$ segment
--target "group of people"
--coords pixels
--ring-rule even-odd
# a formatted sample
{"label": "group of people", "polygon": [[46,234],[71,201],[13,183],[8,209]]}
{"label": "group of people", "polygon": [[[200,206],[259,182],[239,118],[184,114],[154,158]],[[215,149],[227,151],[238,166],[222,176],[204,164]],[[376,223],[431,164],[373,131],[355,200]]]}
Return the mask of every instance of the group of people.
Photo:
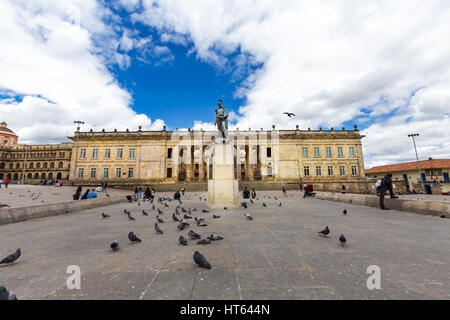
{"label": "group of people", "polygon": [[73,196],[73,200],[78,200],[93,199],[98,198],[98,196],[95,190],[96,189],[87,189],[82,196],[82,188],[80,185],[76,190],[75,194]]}
{"label": "group of people", "polygon": [[243,198],[246,199],[250,199],[250,197],[254,199],[255,197],[256,199],[256,192],[254,188],[253,187],[251,191],[249,191],[247,186],[246,186],[243,191]]}
{"label": "group of people", "polygon": [[[143,187],[139,186],[136,186],[134,192],[134,196],[135,200],[141,200],[146,201],[153,200],[155,196],[155,189],[153,188],[152,187],[151,191],[149,187],[147,187],[144,192]],[[143,196],[142,198],[142,194],[143,192]]]}

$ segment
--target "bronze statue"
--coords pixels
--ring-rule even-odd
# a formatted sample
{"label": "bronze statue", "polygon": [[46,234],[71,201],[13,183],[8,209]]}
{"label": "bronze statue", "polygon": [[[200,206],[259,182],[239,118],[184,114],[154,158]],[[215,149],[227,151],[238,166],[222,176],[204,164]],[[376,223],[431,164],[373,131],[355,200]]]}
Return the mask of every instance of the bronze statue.
{"label": "bronze statue", "polygon": [[216,114],[216,118],[215,123],[217,126],[218,130],[222,133],[222,137],[225,139],[228,135],[227,131],[228,129],[228,123],[227,119],[228,117],[228,113],[226,108],[222,106],[222,100],[219,100],[218,103],[219,108],[215,110]]}

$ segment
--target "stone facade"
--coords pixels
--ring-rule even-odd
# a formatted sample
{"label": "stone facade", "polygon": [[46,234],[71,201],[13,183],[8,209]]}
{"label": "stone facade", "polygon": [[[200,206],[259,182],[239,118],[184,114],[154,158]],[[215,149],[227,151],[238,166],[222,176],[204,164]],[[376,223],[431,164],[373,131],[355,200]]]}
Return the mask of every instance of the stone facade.
{"label": "stone facade", "polygon": [[[92,132],[77,132],[70,139],[74,141],[71,163],[70,179],[76,178],[76,184],[98,184],[104,181],[110,185],[126,185],[168,183],[176,183],[186,179],[190,182],[206,182],[209,163],[208,154],[211,142],[218,137],[218,132],[212,131],[128,131],[122,132]],[[233,131],[229,133],[236,151],[235,167],[237,179],[241,181],[257,181],[299,183],[317,183],[335,181],[340,183],[344,181],[362,181],[365,177],[361,140],[364,136],[357,129],[351,130],[276,130],[274,126],[272,130]]]}
{"label": "stone facade", "polygon": [[42,179],[53,180],[67,180],[69,176],[70,164],[72,148],[72,143],[63,143],[54,145],[25,145],[19,144],[11,148],[0,147],[0,179],[10,178],[13,182],[22,180],[22,174],[25,173],[25,177],[24,181],[28,183],[32,183]]}

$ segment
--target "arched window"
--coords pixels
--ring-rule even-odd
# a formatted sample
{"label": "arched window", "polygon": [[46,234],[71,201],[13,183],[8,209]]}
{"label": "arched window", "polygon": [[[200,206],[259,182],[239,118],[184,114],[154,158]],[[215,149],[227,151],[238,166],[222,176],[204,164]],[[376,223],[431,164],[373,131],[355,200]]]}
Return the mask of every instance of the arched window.
{"label": "arched window", "polygon": [[0,163],[0,169],[4,169],[5,167],[5,163]]}
{"label": "arched window", "polygon": [[31,162],[29,165],[29,168],[32,169],[34,168],[34,163]]}
{"label": "arched window", "polygon": [[47,168],[48,164],[47,166],[47,162],[44,162],[43,164],[43,168]]}
{"label": "arched window", "polygon": [[32,173],[28,173],[27,178],[30,179],[32,178]]}
{"label": "arched window", "polygon": [[59,162],[58,166],[59,168],[63,168],[63,162]]}
{"label": "arched window", "polygon": [[3,179],[4,178],[4,174],[2,173],[0,173],[0,179]]}
{"label": "arched window", "polygon": [[63,173],[59,172],[57,174],[57,179],[60,180],[62,179],[62,174]]}
{"label": "arched window", "polygon": [[9,172],[7,175],[7,179],[11,179],[11,174]]}
{"label": "arched window", "polygon": [[39,174],[37,173],[34,174],[34,179],[39,179]]}
{"label": "arched window", "polygon": [[53,173],[49,173],[48,175],[48,179],[53,179]]}
{"label": "arched window", "polygon": [[15,173],[13,177],[13,180],[18,180],[18,173]]}
{"label": "arched window", "polygon": [[46,174],[44,173],[41,174],[41,179],[46,179]]}
{"label": "arched window", "polygon": [[16,169],[20,169],[20,163],[16,163]]}
{"label": "arched window", "polygon": [[39,161],[36,165],[36,169],[40,169],[41,165]]}
{"label": "arched window", "polygon": [[13,169],[13,163],[10,163],[9,166],[10,169]]}
{"label": "arched window", "polygon": [[50,164],[50,168],[54,168],[54,162],[51,162]]}

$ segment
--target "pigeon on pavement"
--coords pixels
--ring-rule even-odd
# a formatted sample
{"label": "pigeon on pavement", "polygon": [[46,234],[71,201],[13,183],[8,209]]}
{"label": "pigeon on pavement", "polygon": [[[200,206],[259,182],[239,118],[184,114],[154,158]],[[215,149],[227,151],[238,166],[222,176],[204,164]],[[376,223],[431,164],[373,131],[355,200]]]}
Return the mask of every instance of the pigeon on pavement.
{"label": "pigeon on pavement", "polygon": [[184,219],[192,219],[192,217],[185,214],[184,217]]}
{"label": "pigeon on pavement", "polygon": [[179,222],[179,220],[176,216],[174,212],[172,216],[173,221],[178,222]]}
{"label": "pigeon on pavement", "polygon": [[163,232],[159,227],[157,223],[155,223],[154,229],[156,233],[161,234],[163,234]]}
{"label": "pigeon on pavement", "polygon": [[184,246],[187,246],[188,244],[188,242],[186,238],[182,236],[180,236],[179,239],[179,243]]}
{"label": "pigeon on pavement", "polygon": [[148,213],[144,210],[142,210],[142,214],[145,216],[148,216]]}
{"label": "pigeon on pavement", "polygon": [[246,216],[247,220],[251,220],[249,221],[253,220],[252,216],[250,214],[246,213],[245,214],[245,218]]}
{"label": "pigeon on pavement", "polygon": [[105,218],[110,218],[110,215],[108,215],[102,212],[102,217]]}
{"label": "pigeon on pavement", "polygon": [[341,241],[341,245],[345,245],[346,243],[346,239],[342,233],[340,237],[339,238],[340,243]]}
{"label": "pigeon on pavement", "polygon": [[324,236],[327,236],[330,232],[330,231],[327,225],[325,228],[325,229],[319,232],[318,233]]}
{"label": "pigeon on pavement", "polygon": [[128,235],[128,239],[132,242],[134,243],[135,242],[141,242],[141,240],[132,232],[131,231]]}
{"label": "pigeon on pavement", "polygon": [[204,209],[203,208],[202,212],[207,213],[209,213],[209,211]]}
{"label": "pigeon on pavement", "polygon": [[194,262],[198,265],[203,268],[210,269],[211,269],[211,265],[210,264],[207,260],[202,254],[197,251],[195,251],[193,256]]}
{"label": "pigeon on pavement", "polygon": [[202,239],[198,241],[197,240],[197,244],[210,244],[211,242],[212,241],[208,238],[204,238],[206,239]]}
{"label": "pigeon on pavement", "polygon": [[347,210],[345,208],[343,211],[344,216],[345,215],[347,214]]}
{"label": "pigeon on pavement", "polygon": [[222,216],[213,214],[213,218],[216,219],[221,217]]}
{"label": "pigeon on pavement", "polygon": [[190,231],[189,231],[188,235],[190,239],[194,240],[195,239],[200,239],[201,237],[200,235],[196,233],[192,230]]}
{"label": "pigeon on pavement", "polygon": [[164,222],[158,215],[156,218],[158,223],[164,223]]}
{"label": "pigeon on pavement", "polygon": [[11,292],[8,292],[6,288],[2,286],[0,286],[0,301],[3,300],[17,300],[17,299],[15,294]]}
{"label": "pigeon on pavement", "polygon": [[159,214],[163,214],[163,211],[162,210],[158,208],[157,210]]}
{"label": "pigeon on pavement", "polygon": [[216,234],[211,234],[208,238],[213,241],[221,240],[224,238]]}
{"label": "pigeon on pavement", "polygon": [[242,207],[247,208],[248,208],[247,203],[248,202],[243,202],[241,203]]}
{"label": "pigeon on pavement", "polygon": [[111,251],[117,251],[119,248],[119,244],[117,240],[115,240],[110,244],[110,248],[113,250]]}
{"label": "pigeon on pavement", "polygon": [[19,248],[13,253],[6,257],[2,260],[0,261],[0,265],[3,264],[11,264],[15,262],[21,255],[21,249]]}

